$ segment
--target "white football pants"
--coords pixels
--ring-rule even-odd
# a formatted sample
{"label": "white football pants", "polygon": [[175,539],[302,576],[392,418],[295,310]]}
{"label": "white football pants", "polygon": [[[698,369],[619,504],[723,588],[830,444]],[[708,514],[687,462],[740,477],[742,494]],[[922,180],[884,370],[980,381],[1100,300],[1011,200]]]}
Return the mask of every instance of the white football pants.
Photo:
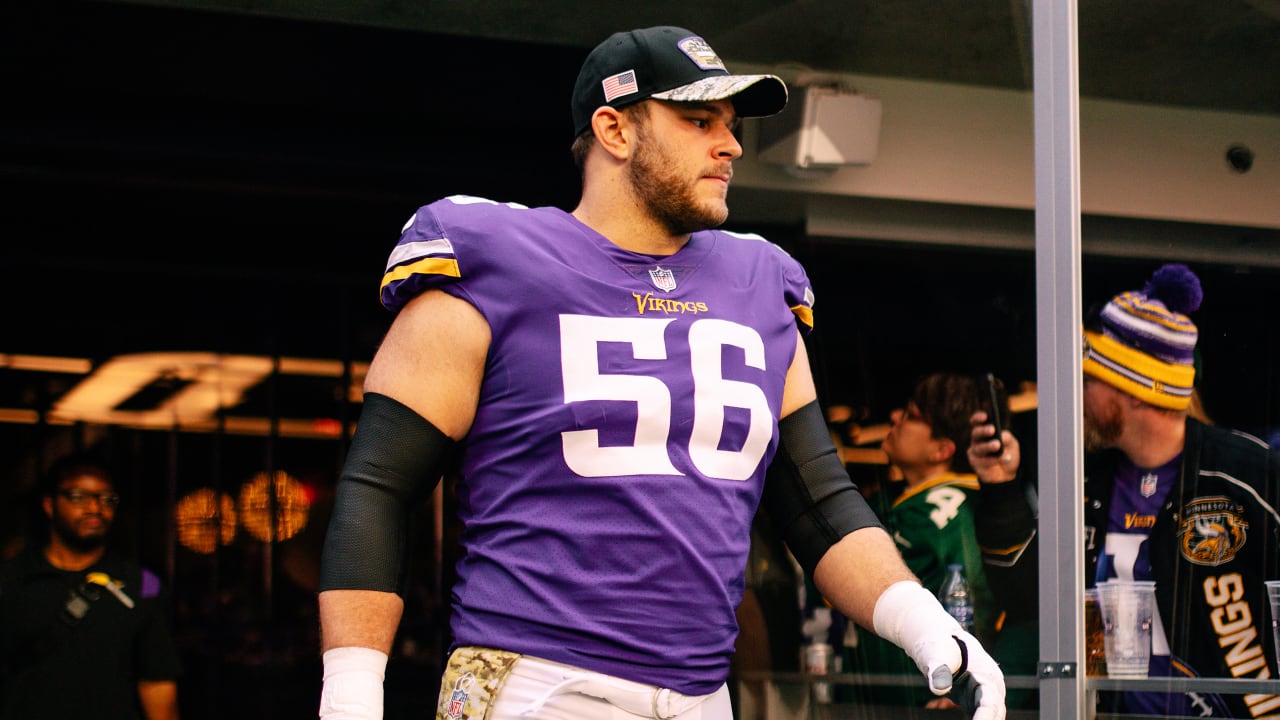
{"label": "white football pants", "polygon": [[655,720],[732,720],[731,704],[726,684],[709,695],[689,696],[667,689],[635,682],[541,659],[523,656],[513,664],[490,710],[489,720],[635,720],[640,717]]}

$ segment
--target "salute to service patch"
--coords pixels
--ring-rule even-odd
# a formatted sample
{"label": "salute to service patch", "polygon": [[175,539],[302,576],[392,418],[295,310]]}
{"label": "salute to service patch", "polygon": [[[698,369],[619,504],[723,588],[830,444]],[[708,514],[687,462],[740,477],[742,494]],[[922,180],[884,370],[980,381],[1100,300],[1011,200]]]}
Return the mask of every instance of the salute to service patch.
{"label": "salute to service patch", "polygon": [[489,709],[515,661],[520,658],[520,654],[501,650],[468,646],[457,648],[450,657],[445,670],[440,690],[436,720],[484,720],[489,717]]}

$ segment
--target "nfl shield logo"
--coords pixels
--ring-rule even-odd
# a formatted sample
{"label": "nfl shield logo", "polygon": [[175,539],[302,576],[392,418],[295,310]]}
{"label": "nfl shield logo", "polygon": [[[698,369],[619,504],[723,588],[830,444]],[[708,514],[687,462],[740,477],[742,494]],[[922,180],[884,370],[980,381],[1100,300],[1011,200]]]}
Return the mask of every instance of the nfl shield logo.
{"label": "nfl shield logo", "polygon": [[1158,476],[1154,473],[1147,473],[1141,478],[1140,485],[1140,492],[1143,497],[1151,497],[1156,493],[1158,482]]}
{"label": "nfl shield logo", "polygon": [[475,682],[475,676],[470,672],[466,672],[456,681],[448,702],[445,717],[449,720],[459,720],[464,717],[469,696],[469,690]]}
{"label": "nfl shield logo", "polygon": [[464,690],[455,689],[452,693],[448,706],[448,711],[446,717],[455,720],[462,717],[468,697],[468,693]]}
{"label": "nfl shield logo", "polygon": [[676,288],[676,283],[673,272],[668,269],[664,269],[658,266],[648,271],[654,284],[658,289],[668,292]]}

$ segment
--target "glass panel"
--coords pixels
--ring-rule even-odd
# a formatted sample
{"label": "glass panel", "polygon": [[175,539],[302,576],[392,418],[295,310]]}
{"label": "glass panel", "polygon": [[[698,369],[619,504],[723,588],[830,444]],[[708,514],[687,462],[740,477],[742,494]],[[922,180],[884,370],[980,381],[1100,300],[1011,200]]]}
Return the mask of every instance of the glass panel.
{"label": "glass panel", "polygon": [[[1086,329],[1107,329],[1086,351],[1084,395],[1086,452],[1084,513],[1085,583],[1134,578],[1157,583],[1150,676],[1213,678],[1189,681],[1096,680],[1100,714],[1260,716],[1280,708],[1280,685],[1239,685],[1276,676],[1271,619],[1262,580],[1280,576],[1276,529],[1280,456],[1263,448],[1277,446],[1280,417],[1280,338],[1274,326],[1248,324],[1244,310],[1278,300],[1276,180],[1251,161],[1260,147],[1280,140],[1280,111],[1275,70],[1257,64],[1277,62],[1280,19],[1256,5],[1124,5],[1080,3],[1079,28],[1083,308]],[[1162,328],[1159,334],[1137,329],[1136,323]],[[1183,264],[1195,277],[1167,265]],[[1053,578],[1042,576],[1042,589],[1052,586]]]}

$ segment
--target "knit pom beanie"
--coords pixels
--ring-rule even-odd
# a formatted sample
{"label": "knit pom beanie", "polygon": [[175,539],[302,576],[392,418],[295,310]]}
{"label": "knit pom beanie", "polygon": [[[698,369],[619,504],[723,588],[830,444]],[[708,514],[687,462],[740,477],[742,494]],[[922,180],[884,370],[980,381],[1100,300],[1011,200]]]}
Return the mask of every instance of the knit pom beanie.
{"label": "knit pom beanie", "polygon": [[1197,327],[1186,315],[1199,308],[1203,295],[1198,277],[1184,264],[1167,264],[1157,269],[1142,291],[1123,292],[1109,301],[1101,312],[1102,332],[1090,330],[1084,332],[1083,372],[1155,406],[1184,411],[1189,405],[1195,377],[1195,346],[1198,335]]}

